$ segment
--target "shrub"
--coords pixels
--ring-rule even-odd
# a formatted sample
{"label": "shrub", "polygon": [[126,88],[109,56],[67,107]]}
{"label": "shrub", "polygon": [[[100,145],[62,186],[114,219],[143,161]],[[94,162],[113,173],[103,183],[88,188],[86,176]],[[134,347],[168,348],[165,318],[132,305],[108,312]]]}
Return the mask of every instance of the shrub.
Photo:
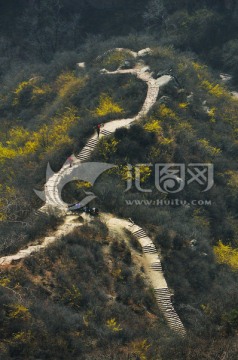
{"label": "shrub", "polygon": [[106,94],[101,94],[98,107],[96,108],[95,112],[95,116],[101,116],[99,117],[105,116],[109,114],[119,114],[123,113],[123,110],[121,106],[116,103],[115,103],[111,97]]}
{"label": "shrub", "polygon": [[238,250],[236,249],[231,249],[233,248],[229,245],[224,245],[220,240],[217,245],[213,247],[213,248],[217,262],[221,264],[226,264],[230,266],[233,270],[237,270],[238,268]]}

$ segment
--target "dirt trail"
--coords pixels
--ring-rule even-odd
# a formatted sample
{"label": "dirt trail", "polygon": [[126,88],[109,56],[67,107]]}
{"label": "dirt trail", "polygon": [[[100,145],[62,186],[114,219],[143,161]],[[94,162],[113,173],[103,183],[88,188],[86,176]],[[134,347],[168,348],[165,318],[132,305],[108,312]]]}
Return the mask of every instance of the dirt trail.
{"label": "dirt trail", "polygon": [[[31,245],[26,248],[19,251],[16,254],[2,257],[0,259],[0,265],[9,265],[16,261],[20,260],[29,256],[41,250],[46,248],[51,244],[53,243],[62,236],[66,235],[72,231],[75,227],[75,220],[79,218],[77,217],[79,216],[72,215],[65,217],[64,223],[59,226],[57,231],[52,234],[54,235],[45,237],[42,243],[34,245]],[[77,223],[77,227],[78,226],[82,225],[79,223]]]}

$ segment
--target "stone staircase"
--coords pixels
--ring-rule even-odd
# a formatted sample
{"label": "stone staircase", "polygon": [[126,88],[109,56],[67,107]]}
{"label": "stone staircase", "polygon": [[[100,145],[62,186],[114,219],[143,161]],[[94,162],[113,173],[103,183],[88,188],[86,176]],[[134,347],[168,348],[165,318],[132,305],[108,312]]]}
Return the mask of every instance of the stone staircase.
{"label": "stone staircase", "polygon": [[[163,313],[167,322],[171,329],[179,333],[183,336],[185,336],[186,332],[184,327],[181,321],[172,304],[171,298],[171,294],[167,285],[165,278],[164,278],[162,266],[159,258],[157,250],[151,239],[147,235],[143,229],[133,224],[134,231],[132,228],[130,223],[128,229],[138,240],[142,247],[143,253],[146,257],[149,264],[150,270],[154,275],[152,274],[151,278],[158,277],[158,272],[163,281],[156,281],[152,282],[157,303],[159,307]],[[157,258],[155,261],[155,254]]]}

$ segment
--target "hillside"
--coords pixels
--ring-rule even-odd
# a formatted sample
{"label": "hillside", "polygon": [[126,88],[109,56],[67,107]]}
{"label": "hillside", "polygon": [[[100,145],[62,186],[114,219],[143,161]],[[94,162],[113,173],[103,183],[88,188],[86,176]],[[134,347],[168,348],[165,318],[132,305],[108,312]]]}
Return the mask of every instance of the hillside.
{"label": "hillside", "polygon": [[238,278],[238,171],[237,164],[238,142],[238,45],[237,32],[238,2],[234,0],[175,1],[171,0],[102,0],[42,0],[0,1],[0,328],[0,360],[8,359],[153,360],[237,360],[238,300],[237,282]]}
{"label": "hillside", "polygon": [[43,0],[39,2],[32,0],[10,0],[0,2],[0,76],[9,70],[9,65],[14,67],[21,62],[50,62],[56,53],[68,51],[81,50],[85,44],[89,42],[94,46],[98,41],[113,40],[113,37],[124,36],[131,34],[143,36],[150,34],[156,43],[170,45],[178,49],[199,55],[205,62],[221,70],[230,72],[233,76],[233,80],[237,84],[238,74],[237,67],[238,45],[237,32],[238,4],[237,0],[202,0],[198,1],[192,0],[188,1],[162,0],[122,0],[118,1],[112,0]]}
{"label": "hillside", "polygon": [[[156,46],[151,39],[151,50],[143,52],[137,60],[130,50],[111,50],[111,41],[99,43],[79,53],[70,53],[57,56],[48,64],[33,65],[7,74],[2,81],[1,94],[1,249],[1,346],[3,359],[71,359],[156,359],[191,359],[236,358],[237,302],[237,205],[237,101],[216,74],[203,64],[168,47]],[[66,159],[72,154],[77,155],[94,137],[94,126],[101,122],[105,124],[99,139],[82,160],[115,164],[116,168],[102,174],[94,185],[77,180],[69,182],[63,189],[62,205],[48,189],[54,206],[39,212],[43,204],[32,189],[43,191],[48,160],[56,173],[54,189],[58,189],[59,173],[71,171]],[[185,337],[169,328],[163,304],[157,303],[151,276],[147,270],[145,249],[127,230],[113,231],[113,224],[105,220],[103,212],[122,219],[132,218],[148,235],[159,252],[163,275],[168,283],[172,303],[186,330]],[[207,192],[203,192],[200,184],[195,182],[176,193],[162,193],[155,185],[155,169],[151,164],[214,164],[214,186]],[[74,203],[84,197],[84,191],[97,194],[94,204],[100,208],[100,218],[74,216],[65,234],[65,203]],[[118,38],[116,46],[138,51],[149,46],[150,38],[131,37]],[[133,183],[129,191],[124,192],[130,181],[127,170],[127,164],[144,164],[140,170],[142,189],[153,189],[149,192],[139,191]],[[18,253],[18,259],[4,264],[3,257]],[[25,256],[29,245],[35,246],[32,256]],[[48,244],[44,250],[37,244]],[[78,160],[75,156],[74,167]]]}

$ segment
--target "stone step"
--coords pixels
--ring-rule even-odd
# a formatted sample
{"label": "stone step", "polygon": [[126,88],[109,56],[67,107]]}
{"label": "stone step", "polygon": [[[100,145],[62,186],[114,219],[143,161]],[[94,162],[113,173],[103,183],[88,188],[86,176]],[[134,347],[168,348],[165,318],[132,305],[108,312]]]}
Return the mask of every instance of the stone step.
{"label": "stone step", "polygon": [[167,287],[165,288],[157,288],[153,290],[157,293],[169,293],[169,289]]}
{"label": "stone step", "polygon": [[157,253],[157,250],[153,248],[147,249],[149,248],[144,249],[143,247],[143,251],[145,254],[149,253],[153,254]]}
{"label": "stone step", "polygon": [[157,291],[155,291],[155,295],[164,299],[167,298],[171,299],[169,298],[171,298],[171,293],[170,292],[166,293],[168,292],[163,292],[161,293]]}
{"label": "stone step", "polygon": [[87,157],[88,158],[89,158],[91,154],[83,153],[85,154],[80,154],[79,157],[79,159]]}
{"label": "stone step", "polygon": [[110,135],[114,133],[105,129],[103,129],[103,131],[102,129],[100,133],[107,136],[108,135]]}
{"label": "stone step", "polygon": [[172,304],[168,305],[161,306],[163,305],[162,304],[158,304],[158,305],[161,309],[163,312],[169,311],[173,309]]}
{"label": "stone step", "polygon": [[155,292],[155,295],[160,298],[163,299],[167,299],[165,298],[171,299],[171,294],[169,293],[161,293]]}
{"label": "stone step", "polygon": [[160,298],[156,297],[156,301],[159,302],[157,303],[162,305],[164,303],[168,305],[172,304],[171,299],[169,298]]}
{"label": "stone step", "polygon": [[169,323],[170,327],[173,329],[174,329],[184,332],[185,335],[185,331],[182,322],[181,324],[177,324]]}
{"label": "stone step", "polygon": [[168,296],[161,298],[160,297],[158,298],[157,294],[156,297],[157,298],[159,302],[164,303],[170,303],[171,304],[172,303],[171,300],[170,296]]}
{"label": "stone step", "polygon": [[156,246],[155,248],[154,244],[148,244],[150,245],[146,245],[142,246],[142,249],[155,249],[156,251]]}
{"label": "stone step", "polygon": [[152,269],[156,271],[162,271],[162,269],[163,271],[162,266],[160,262],[156,262],[150,265],[151,269]]}
{"label": "stone step", "polygon": [[171,321],[170,321],[167,319],[166,319],[168,323],[171,327],[179,329],[183,329],[183,327],[182,323],[175,323]]}
{"label": "stone step", "polygon": [[99,140],[100,139],[91,139],[87,142],[86,146],[92,145],[96,146],[98,144]]}
{"label": "stone step", "polygon": [[136,236],[139,237],[147,237],[147,236],[146,232],[142,229],[140,227],[140,229],[132,233]]}
{"label": "stone step", "polygon": [[172,317],[170,317],[165,314],[165,316],[168,322],[176,324],[181,324],[181,321],[176,318]]}
{"label": "stone step", "polygon": [[172,303],[170,299],[165,299],[161,300],[161,298],[158,302],[158,304],[160,304],[162,306],[168,306],[173,308],[172,305]]}
{"label": "stone step", "polygon": [[168,316],[170,315],[165,314],[165,316],[167,319],[169,321],[180,324],[182,322],[180,320],[173,316]]}
{"label": "stone step", "polygon": [[91,154],[92,153],[92,149],[88,148],[89,149],[85,149],[80,152],[79,156],[82,155],[87,154]]}
{"label": "stone step", "polygon": [[86,146],[87,148],[94,149],[96,148],[97,144],[91,143],[87,143]]}
{"label": "stone step", "polygon": [[168,309],[173,310],[173,306],[171,302],[166,303],[158,302],[158,304],[160,307]]}
{"label": "stone step", "polygon": [[155,248],[155,244],[154,246],[153,242],[151,242],[147,244],[142,246],[144,248],[151,248],[151,247]]}
{"label": "stone step", "polygon": [[83,160],[89,159],[90,157],[90,155],[80,155],[78,158],[78,159]]}

